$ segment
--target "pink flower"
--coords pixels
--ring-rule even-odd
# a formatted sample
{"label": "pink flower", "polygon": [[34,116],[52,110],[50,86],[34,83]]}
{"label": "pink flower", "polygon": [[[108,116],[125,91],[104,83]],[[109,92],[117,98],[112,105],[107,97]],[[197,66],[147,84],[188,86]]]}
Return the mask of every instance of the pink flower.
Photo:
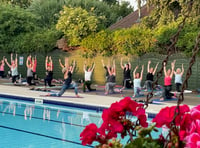
{"label": "pink flower", "polygon": [[194,120],[196,119],[200,119],[200,105],[197,106],[191,109],[191,115]]}
{"label": "pink flower", "polygon": [[87,145],[87,144],[91,145],[93,141],[97,140],[96,139],[97,133],[97,127],[94,123],[90,123],[92,124],[87,125],[85,129],[81,132],[80,137],[81,137],[80,140],[82,140],[82,145]]}
{"label": "pink flower", "polygon": [[194,133],[190,134],[190,135],[186,137],[186,148],[200,148],[200,135],[196,133]]}

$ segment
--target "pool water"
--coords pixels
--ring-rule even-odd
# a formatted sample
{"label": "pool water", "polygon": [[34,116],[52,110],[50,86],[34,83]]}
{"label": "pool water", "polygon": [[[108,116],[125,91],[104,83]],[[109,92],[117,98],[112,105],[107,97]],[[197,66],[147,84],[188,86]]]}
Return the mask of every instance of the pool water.
{"label": "pool water", "polygon": [[1,98],[0,101],[0,135],[1,139],[0,146],[2,148],[6,148],[10,147],[15,148],[28,148],[26,147],[35,148],[39,147],[42,148],[65,148],[69,147],[74,148],[85,147],[81,145],[80,137],[80,133],[84,128],[88,124],[92,122],[98,125],[102,124],[101,117],[101,113],[93,112],[89,110],[73,108],[69,107],[69,108],[63,106],[47,105],[37,105],[33,103],[29,102],[20,101]]}
{"label": "pool water", "polygon": [[[81,145],[80,134],[88,123],[95,123],[99,127],[102,123],[101,116],[102,112],[98,112],[94,110],[89,110],[85,109],[54,105],[44,104],[35,104],[34,102],[26,101],[13,100],[13,99],[0,98],[0,135],[1,139],[0,146],[2,148],[6,148],[10,147],[15,148],[71,148],[94,147],[95,143],[91,146],[85,146]],[[154,137],[160,135],[157,133],[155,133]],[[123,142],[127,142],[126,138]]]}

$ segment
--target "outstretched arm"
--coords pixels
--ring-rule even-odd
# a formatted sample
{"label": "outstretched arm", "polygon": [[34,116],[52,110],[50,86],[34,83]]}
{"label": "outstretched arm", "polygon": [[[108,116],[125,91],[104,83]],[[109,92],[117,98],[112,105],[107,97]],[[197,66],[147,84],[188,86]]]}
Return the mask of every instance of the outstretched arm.
{"label": "outstretched arm", "polygon": [[64,68],[64,65],[62,63],[60,58],[59,60],[59,66],[60,64],[61,68]]}
{"label": "outstretched arm", "polygon": [[53,71],[53,62],[51,56],[49,57],[50,61],[50,71]]}
{"label": "outstretched arm", "polygon": [[102,66],[105,67],[105,65],[103,59],[100,61],[102,62]]}
{"label": "outstretched arm", "polygon": [[154,76],[157,69],[159,62],[158,62],[155,67],[153,73]]}
{"label": "outstretched arm", "polygon": [[174,60],[171,64],[171,71],[172,69],[170,76],[172,79],[174,72],[175,64],[176,60]]}
{"label": "outstretched arm", "polygon": [[166,62],[163,63],[164,69],[164,75],[166,76],[167,75],[166,68]]}
{"label": "outstretched arm", "polygon": [[93,66],[91,70],[93,73],[93,71],[95,67],[95,63],[93,63]]}
{"label": "outstretched arm", "polygon": [[86,61],[84,63],[83,70],[85,73],[86,69]]}
{"label": "outstretched arm", "polygon": [[142,68],[140,76],[140,80],[142,80],[143,77],[144,65],[142,65]]}
{"label": "outstretched arm", "polygon": [[135,79],[136,75],[136,71],[138,68],[138,66],[136,66],[133,72],[133,76]]}
{"label": "outstretched arm", "polygon": [[124,69],[123,62],[123,58],[121,58],[121,60],[120,65],[122,69]]}
{"label": "outstretched arm", "polygon": [[149,74],[150,70],[150,67],[151,61],[149,59],[147,67],[147,71]]}
{"label": "outstretched arm", "polygon": [[184,67],[182,63],[182,70],[181,75],[183,75],[184,71]]}
{"label": "outstretched arm", "polygon": [[75,68],[76,63],[75,60],[74,60],[71,73],[73,73]]}
{"label": "outstretched arm", "polygon": [[13,61],[13,53],[11,53],[11,64]]}
{"label": "outstretched arm", "polygon": [[8,62],[6,57],[5,59],[5,63],[9,66],[7,67],[11,68],[11,66]]}
{"label": "outstretched arm", "polygon": [[45,63],[45,69],[47,70],[48,57],[49,56],[46,56]]}
{"label": "outstretched arm", "polygon": [[37,65],[37,59],[35,54],[34,63],[35,68]]}
{"label": "outstretched arm", "polygon": [[[31,61],[31,58],[32,57],[28,56],[26,62],[27,69],[29,66],[28,62]],[[31,62],[31,63],[32,63],[33,62]]]}
{"label": "outstretched arm", "polygon": [[113,70],[115,76],[116,74],[116,67],[115,60],[113,60],[113,66],[114,72]]}
{"label": "outstretched arm", "polygon": [[17,68],[18,65],[18,55],[16,53],[15,64]]}

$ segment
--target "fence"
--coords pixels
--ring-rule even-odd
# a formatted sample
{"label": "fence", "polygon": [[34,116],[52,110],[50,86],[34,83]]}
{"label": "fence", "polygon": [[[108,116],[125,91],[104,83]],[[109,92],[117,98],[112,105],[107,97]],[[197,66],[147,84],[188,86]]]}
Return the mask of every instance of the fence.
{"label": "fence", "polygon": [[[107,58],[99,56],[95,57],[92,59],[85,59],[81,57],[81,51],[71,52],[65,52],[57,50],[54,51],[48,54],[48,56],[52,56],[54,67],[54,78],[59,79],[63,79],[63,75],[61,71],[61,68],[58,61],[60,57],[64,65],[64,57],[69,57],[71,63],[73,61],[71,60],[76,60],[77,64],[74,74],[73,79],[75,80],[82,79],[84,78],[83,65],[85,60],[86,60],[88,65],[91,65],[94,61],[96,65],[93,75],[93,79],[92,77],[94,83],[102,85],[105,83],[105,71],[101,63],[101,59],[104,59],[105,64],[106,64],[114,59],[115,59],[116,63],[116,76],[117,84],[122,84],[123,76],[123,71],[120,66],[120,60],[122,56],[119,55],[111,57],[107,57]],[[147,68],[147,64],[150,59],[151,61],[151,67],[154,67],[158,61],[160,63],[158,66],[158,71],[161,67],[161,63],[165,56],[166,55],[162,55],[155,53],[145,54],[143,57],[129,56],[132,67],[132,71],[134,70],[135,66],[139,65],[139,72],[141,69],[141,65],[145,64],[144,65],[143,83],[146,78]],[[196,62],[193,66],[192,70],[193,74],[189,80],[188,87],[190,89],[195,89],[200,87],[199,83],[200,77],[199,72],[200,74],[200,69],[199,58],[197,58]],[[169,68],[171,64],[169,63],[176,59],[176,65],[175,69],[179,67],[181,68],[182,63],[184,64],[185,74],[189,64],[190,58],[185,56],[181,54],[175,54],[170,57],[169,62],[167,66],[167,68]],[[37,73],[39,77],[39,78],[43,79],[45,76],[45,59],[46,55],[44,54],[38,54],[37,57],[38,64],[37,67]],[[28,55],[29,54],[20,54],[19,57],[23,57],[24,58],[23,65],[19,65],[18,69],[20,74],[23,76],[21,77],[26,77],[26,59]],[[5,55],[10,63],[10,55],[5,53],[0,53],[0,58],[4,57]],[[163,85],[163,77],[159,80],[159,84]],[[128,57],[124,57],[123,63],[127,62]],[[9,70],[7,66],[6,65],[5,70],[5,72]],[[183,76],[183,81],[185,77],[186,76]],[[31,55],[34,56],[34,54]],[[173,81],[174,83],[174,78]]]}

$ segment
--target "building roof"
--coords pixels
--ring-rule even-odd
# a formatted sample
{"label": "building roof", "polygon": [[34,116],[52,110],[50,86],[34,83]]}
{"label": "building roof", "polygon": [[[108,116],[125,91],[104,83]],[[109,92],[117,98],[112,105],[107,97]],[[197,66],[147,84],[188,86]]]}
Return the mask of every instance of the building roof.
{"label": "building roof", "polygon": [[[110,30],[113,30],[121,28],[129,28],[134,24],[138,23],[139,22],[138,15],[138,8],[137,10],[131,13],[114,24],[109,27]],[[145,5],[141,7],[141,18],[142,18],[149,15],[150,13],[153,9],[153,7],[149,7],[148,9],[147,5]]]}

